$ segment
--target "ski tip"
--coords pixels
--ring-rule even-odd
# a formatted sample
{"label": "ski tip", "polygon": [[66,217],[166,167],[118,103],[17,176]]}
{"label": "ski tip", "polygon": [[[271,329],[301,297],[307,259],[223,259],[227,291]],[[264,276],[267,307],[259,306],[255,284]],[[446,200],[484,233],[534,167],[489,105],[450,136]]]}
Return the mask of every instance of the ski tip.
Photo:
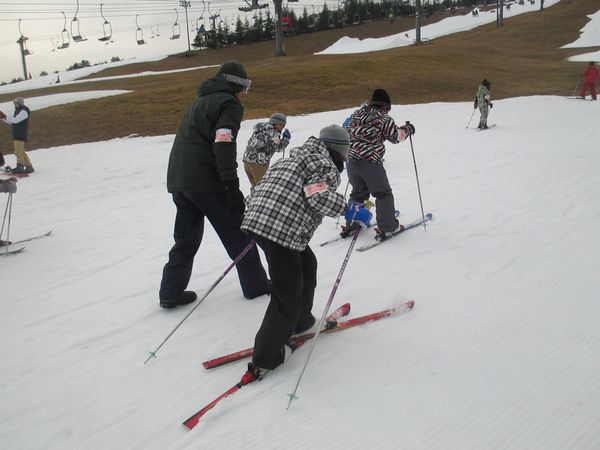
{"label": "ski tip", "polygon": [[409,301],[408,300],[405,304],[408,309],[412,309],[414,307],[415,303],[414,299]]}
{"label": "ski tip", "polygon": [[342,315],[345,316],[349,314],[351,309],[351,307],[350,303],[344,303],[340,308]]}

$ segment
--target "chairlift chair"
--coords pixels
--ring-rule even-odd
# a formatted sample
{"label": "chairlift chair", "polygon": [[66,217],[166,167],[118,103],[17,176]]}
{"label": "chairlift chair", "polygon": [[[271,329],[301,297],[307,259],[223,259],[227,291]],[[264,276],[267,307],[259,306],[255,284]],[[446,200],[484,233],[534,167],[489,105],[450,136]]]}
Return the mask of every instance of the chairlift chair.
{"label": "chairlift chair", "polygon": [[328,24],[329,28],[334,28],[335,26],[335,21],[334,17],[332,13],[331,12],[328,16]]}
{"label": "chairlift chair", "polygon": [[27,48],[26,43],[26,42],[29,38],[23,35],[22,31],[21,30],[21,20],[23,19],[19,19],[18,25],[20,36],[18,40],[17,39],[17,43],[19,43],[21,47],[23,56],[27,56],[33,53]]}
{"label": "chairlift chair", "polygon": [[64,49],[68,48],[70,44],[70,40],[69,33],[66,28],[66,17],[65,13],[62,11],[60,12],[63,14],[64,20],[64,24],[63,29],[60,36],[62,41],[61,45],[56,48],[60,49]]}
{"label": "chairlift chair", "polygon": [[109,21],[104,17],[102,9],[103,9],[103,4],[100,4],[100,9],[101,15],[104,20],[103,27],[103,37],[97,39],[99,40],[99,41],[108,43],[109,41],[113,42],[111,41],[112,35],[112,27]]}
{"label": "chairlift chair", "polygon": [[146,44],[146,43],[143,37],[143,30],[139,27],[138,20],[138,14],[136,14],[136,18],[135,20],[137,29],[136,30],[136,40],[138,45],[142,45]]}
{"label": "chairlift chair", "polygon": [[77,0],[77,7],[75,15],[71,22],[70,29],[71,27],[71,34],[73,41],[77,43],[78,42],[86,41],[88,39],[81,35],[79,27],[79,19],[78,21],[77,16],[79,9],[79,0]]}
{"label": "chairlift chair", "polygon": [[357,25],[360,24],[360,17],[358,13],[355,13],[353,17],[353,21],[352,23],[353,25]]}
{"label": "chairlift chair", "polygon": [[180,37],[181,32],[180,30],[180,26],[178,23],[178,12],[176,8],[175,10],[176,14],[176,18],[175,22],[172,27],[172,36],[169,38],[172,40],[179,39]]}

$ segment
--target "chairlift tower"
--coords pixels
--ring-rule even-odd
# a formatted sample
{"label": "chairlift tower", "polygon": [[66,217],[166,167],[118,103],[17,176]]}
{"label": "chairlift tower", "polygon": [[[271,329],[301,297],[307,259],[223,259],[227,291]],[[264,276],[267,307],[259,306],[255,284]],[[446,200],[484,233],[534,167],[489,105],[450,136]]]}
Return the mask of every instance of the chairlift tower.
{"label": "chairlift tower", "polygon": [[421,15],[422,13],[421,0],[415,0],[415,45],[419,45],[422,43],[421,38]]}
{"label": "chairlift tower", "polygon": [[180,6],[184,8],[185,12],[186,22],[187,35],[188,51],[189,53],[191,51],[190,40],[189,24],[188,15],[188,8],[191,7],[191,2],[186,0],[180,0]]}

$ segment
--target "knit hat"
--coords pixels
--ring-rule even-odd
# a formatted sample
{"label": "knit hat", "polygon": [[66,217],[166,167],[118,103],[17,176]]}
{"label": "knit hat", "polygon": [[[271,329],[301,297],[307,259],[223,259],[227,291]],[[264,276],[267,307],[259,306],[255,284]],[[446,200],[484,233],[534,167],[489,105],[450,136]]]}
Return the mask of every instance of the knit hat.
{"label": "knit hat", "polygon": [[217,74],[223,77],[227,81],[231,83],[243,86],[248,90],[251,84],[251,80],[248,78],[248,75],[243,65],[236,61],[230,60],[222,63],[217,72]]}
{"label": "knit hat", "polygon": [[270,125],[279,124],[285,125],[287,121],[287,117],[282,113],[275,113],[270,117],[269,122]]}
{"label": "knit hat", "polygon": [[25,105],[23,97],[16,97],[13,101],[18,104],[22,106],[26,106]]}
{"label": "knit hat", "polygon": [[389,94],[383,89],[378,88],[374,90],[371,99],[369,103],[370,105],[391,107],[391,100]]}
{"label": "knit hat", "polygon": [[482,85],[483,85],[489,89],[491,88],[491,83],[486,79],[484,79],[482,83]]}
{"label": "knit hat", "polygon": [[322,129],[319,135],[319,139],[324,142],[327,148],[340,154],[344,162],[348,162],[348,151],[350,143],[350,138],[348,132],[343,127],[333,124]]}

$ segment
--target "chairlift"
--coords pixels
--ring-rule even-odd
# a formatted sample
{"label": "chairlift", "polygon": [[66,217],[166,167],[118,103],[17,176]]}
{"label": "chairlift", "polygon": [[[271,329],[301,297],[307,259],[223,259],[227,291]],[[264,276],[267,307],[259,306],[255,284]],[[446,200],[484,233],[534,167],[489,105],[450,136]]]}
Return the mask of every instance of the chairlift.
{"label": "chairlift", "polygon": [[77,16],[79,9],[79,0],[77,0],[77,7],[76,12],[73,19],[72,19],[70,27],[71,31],[71,35],[74,42],[80,42],[85,41],[88,39],[81,35],[79,27],[79,19],[78,21]]}
{"label": "chairlift", "polygon": [[328,24],[329,28],[334,28],[335,26],[335,20],[333,14],[330,13],[328,16]]}
{"label": "chairlift", "polygon": [[66,16],[65,14],[62,10],[61,12],[64,18],[64,22],[63,29],[61,32],[61,37],[62,43],[56,48],[60,49],[64,49],[68,48],[70,44],[70,40],[69,33],[66,28]]}
{"label": "chairlift", "polygon": [[23,56],[27,56],[33,53],[27,48],[26,43],[26,42],[29,38],[23,35],[21,28],[21,23],[22,19],[19,19],[18,25],[20,36],[18,40],[17,41],[18,44],[20,44]]}
{"label": "chairlift", "polygon": [[97,39],[99,40],[99,41],[108,43],[109,41],[112,42],[111,40],[112,36],[112,27],[109,21],[104,17],[103,12],[103,4],[101,4],[100,7],[100,11],[101,15],[104,20],[103,27],[103,37]]}
{"label": "chairlift", "polygon": [[355,13],[353,17],[353,21],[352,23],[353,25],[357,25],[360,24],[360,17],[358,13]]}
{"label": "chairlift", "polygon": [[370,11],[367,11],[366,14],[365,20],[366,22],[370,22],[372,21],[372,17]]}
{"label": "chairlift", "polygon": [[180,27],[178,23],[178,12],[176,8],[175,9],[176,14],[176,18],[175,22],[172,27],[172,36],[169,38],[172,40],[179,39],[181,34]]}
{"label": "chairlift", "polygon": [[143,38],[143,30],[139,27],[138,20],[138,14],[136,14],[136,16],[135,20],[137,29],[136,30],[136,40],[138,45],[142,45],[146,44],[145,40]]}

